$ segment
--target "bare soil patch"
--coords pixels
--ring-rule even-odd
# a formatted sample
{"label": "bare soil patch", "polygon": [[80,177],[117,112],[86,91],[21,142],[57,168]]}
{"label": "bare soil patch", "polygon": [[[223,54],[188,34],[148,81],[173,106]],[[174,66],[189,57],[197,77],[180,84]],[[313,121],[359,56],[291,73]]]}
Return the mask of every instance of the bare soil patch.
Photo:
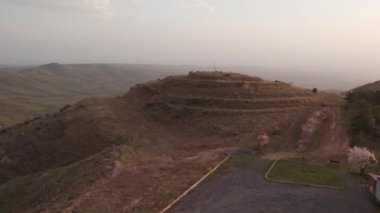
{"label": "bare soil patch", "polygon": [[[304,155],[306,158],[315,160],[316,161],[323,161],[327,162],[331,158],[339,158],[347,153],[349,146],[349,138],[344,128],[340,122],[340,118],[341,114],[340,109],[334,107],[330,109],[331,113],[328,118],[322,121],[321,123],[313,134],[317,134],[320,136],[315,140],[313,140],[305,146],[311,146],[315,147],[315,148],[305,152]],[[301,154],[295,150],[294,151],[269,153],[261,157],[265,159],[271,160],[293,158],[300,158]]]}

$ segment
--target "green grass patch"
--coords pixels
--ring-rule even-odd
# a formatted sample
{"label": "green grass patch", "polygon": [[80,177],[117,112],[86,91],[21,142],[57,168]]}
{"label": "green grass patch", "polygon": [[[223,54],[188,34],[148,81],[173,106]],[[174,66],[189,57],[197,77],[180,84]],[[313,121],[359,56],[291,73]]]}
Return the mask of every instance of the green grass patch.
{"label": "green grass patch", "polygon": [[305,162],[297,160],[279,160],[273,168],[268,175],[268,178],[272,180],[284,181],[293,183],[302,184],[311,184],[329,186],[345,188],[347,184],[343,179],[342,176],[343,175],[341,170],[337,168],[325,167],[309,164]]}

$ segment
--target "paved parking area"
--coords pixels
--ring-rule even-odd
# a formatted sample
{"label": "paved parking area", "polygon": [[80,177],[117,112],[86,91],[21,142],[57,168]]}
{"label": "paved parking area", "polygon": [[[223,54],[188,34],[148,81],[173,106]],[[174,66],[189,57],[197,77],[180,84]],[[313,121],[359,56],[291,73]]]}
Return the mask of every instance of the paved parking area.
{"label": "paved parking area", "polygon": [[264,179],[263,174],[269,166],[269,162],[256,159],[252,156],[250,162],[244,167],[234,169],[226,174],[208,179],[173,208],[172,212],[190,213],[201,212],[214,213],[233,212],[290,212],[294,213],[299,212],[321,212],[348,213],[353,212],[364,213],[379,212],[379,209],[373,204],[371,196],[367,189],[362,186],[350,177],[345,177],[349,187],[345,190],[329,189],[271,182]]}

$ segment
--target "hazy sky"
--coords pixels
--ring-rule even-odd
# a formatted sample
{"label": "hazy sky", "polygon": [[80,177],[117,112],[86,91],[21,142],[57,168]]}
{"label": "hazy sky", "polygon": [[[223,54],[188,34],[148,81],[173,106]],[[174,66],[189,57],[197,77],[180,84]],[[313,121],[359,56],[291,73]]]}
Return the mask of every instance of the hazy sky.
{"label": "hazy sky", "polygon": [[236,65],[277,67],[311,71],[316,70],[326,73],[335,72],[363,75],[375,75],[380,77],[380,0],[374,0],[0,0],[0,64],[41,64],[50,62],[71,63],[88,63],[92,62],[113,63],[182,64],[196,64],[209,65],[215,62],[220,65]]}

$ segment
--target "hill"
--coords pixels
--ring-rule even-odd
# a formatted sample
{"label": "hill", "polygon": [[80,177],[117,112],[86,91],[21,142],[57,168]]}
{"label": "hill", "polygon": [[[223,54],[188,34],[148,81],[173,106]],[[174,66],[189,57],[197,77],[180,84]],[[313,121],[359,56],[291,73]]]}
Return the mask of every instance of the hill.
{"label": "hill", "polygon": [[[46,115],[4,130],[0,134],[0,195],[1,211],[22,212],[55,212],[66,211],[89,212],[96,210],[102,212],[138,211],[145,212],[158,211],[206,172],[228,153],[240,148],[253,149],[262,146],[260,136],[264,134],[275,138],[281,135],[281,143],[274,143],[273,149],[287,147],[294,148],[302,125],[311,113],[332,101],[336,101],[339,97],[326,93],[316,93],[278,81],[267,81],[260,78],[234,73],[212,72],[192,72],[185,76],[174,76],[137,85],[122,97],[86,99],[50,115]],[[60,69],[60,66],[52,65],[52,69]]]}
{"label": "hill", "polygon": [[371,83],[360,86],[352,90],[353,91],[361,92],[370,91],[379,91],[380,89],[380,81],[376,81],[376,82]]}
{"label": "hill", "polygon": [[36,67],[8,70],[0,71],[0,103],[1,107],[0,116],[0,127],[13,125],[38,116],[56,111],[65,105],[74,103],[85,98],[97,96],[112,96],[121,95],[132,86],[139,82],[151,80],[169,75],[188,71],[187,67],[148,65],[128,65],[106,64],[87,64],[65,65],[53,63]]}

